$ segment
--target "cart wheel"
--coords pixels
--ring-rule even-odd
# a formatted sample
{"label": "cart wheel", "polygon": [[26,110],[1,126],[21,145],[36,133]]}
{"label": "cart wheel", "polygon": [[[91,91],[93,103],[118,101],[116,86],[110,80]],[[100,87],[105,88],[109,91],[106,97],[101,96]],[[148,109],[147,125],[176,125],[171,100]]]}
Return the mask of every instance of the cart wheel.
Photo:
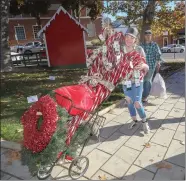
{"label": "cart wheel", "polygon": [[45,166],[41,167],[43,166],[39,167],[39,169],[37,173],[37,178],[40,180],[44,180],[50,176],[53,168],[54,164],[50,164],[52,165]]}
{"label": "cart wheel", "polygon": [[69,172],[69,176],[73,179],[75,180],[78,179],[83,176],[86,172],[89,166],[89,159],[87,157],[83,156],[78,156],[80,157],[77,157],[72,161],[68,171]]}

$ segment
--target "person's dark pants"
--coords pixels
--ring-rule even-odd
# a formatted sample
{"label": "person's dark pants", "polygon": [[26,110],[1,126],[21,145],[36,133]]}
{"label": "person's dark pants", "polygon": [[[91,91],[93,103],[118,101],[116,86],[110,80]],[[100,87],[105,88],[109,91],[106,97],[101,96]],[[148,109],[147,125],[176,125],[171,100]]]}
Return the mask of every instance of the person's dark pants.
{"label": "person's dark pants", "polygon": [[145,99],[149,96],[152,84],[153,77],[155,72],[155,68],[154,70],[150,69],[149,70],[145,77],[144,76],[143,91],[142,98]]}

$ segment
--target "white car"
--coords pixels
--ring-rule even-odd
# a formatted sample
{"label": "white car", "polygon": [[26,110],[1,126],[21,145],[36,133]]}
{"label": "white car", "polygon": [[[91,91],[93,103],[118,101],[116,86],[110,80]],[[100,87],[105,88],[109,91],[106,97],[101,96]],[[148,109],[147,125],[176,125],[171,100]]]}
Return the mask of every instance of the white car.
{"label": "white car", "polygon": [[40,52],[40,51],[42,47],[41,48],[42,44],[42,43],[38,41],[33,41],[35,42],[30,42],[26,44],[25,45],[23,48],[23,53],[26,54],[30,54],[38,52]]}
{"label": "white car", "polygon": [[181,53],[185,51],[185,47],[179,44],[172,44],[168,45],[164,47],[161,48],[161,50],[162,52],[173,53],[175,52],[176,54],[176,52]]}
{"label": "white car", "polygon": [[44,48],[44,44],[43,44],[39,41],[32,41],[34,42],[30,42],[24,45],[19,45],[11,46],[10,48],[11,52],[21,53],[33,55],[31,54],[33,53],[41,52],[39,51]]}
{"label": "white car", "polygon": [[20,53],[21,53],[24,47],[24,45],[14,45],[16,46],[11,46],[10,48],[11,52]]}

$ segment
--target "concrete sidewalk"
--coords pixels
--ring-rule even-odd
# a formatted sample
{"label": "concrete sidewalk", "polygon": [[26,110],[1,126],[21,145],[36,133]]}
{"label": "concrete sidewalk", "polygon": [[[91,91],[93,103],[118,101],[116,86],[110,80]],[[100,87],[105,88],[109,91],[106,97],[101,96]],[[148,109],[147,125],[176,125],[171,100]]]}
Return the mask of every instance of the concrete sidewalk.
{"label": "concrete sidewalk", "polygon": [[[167,92],[168,96],[167,99],[163,99],[151,97],[149,99],[149,103],[145,107],[151,129],[151,133],[148,135],[143,135],[140,124],[132,130],[128,130],[128,125],[131,121],[128,111],[126,107],[120,108],[115,108],[108,113],[105,114],[106,120],[104,127],[100,130],[101,136],[100,142],[91,140],[84,150],[83,154],[88,156],[90,163],[89,168],[84,177],[78,180],[86,180],[90,179],[95,180],[99,180],[99,176],[104,177],[108,180],[120,179],[125,180],[146,180],[144,179],[153,180],[184,180],[185,164],[185,85],[185,69],[168,78],[166,81]],[[32,179],[37,180],[30,175],[26,166],[22,166],[19,160],[14,160],[11,165],[7,164],[8,160],[6,155],[7,151],[6,149],[1,149],[1,180]],[[52,177],[48,179],[63,180],[69,180],[67,169],[60,166],[55,166],[52,172]],[[68,167],[68,163],[64,166]]]}

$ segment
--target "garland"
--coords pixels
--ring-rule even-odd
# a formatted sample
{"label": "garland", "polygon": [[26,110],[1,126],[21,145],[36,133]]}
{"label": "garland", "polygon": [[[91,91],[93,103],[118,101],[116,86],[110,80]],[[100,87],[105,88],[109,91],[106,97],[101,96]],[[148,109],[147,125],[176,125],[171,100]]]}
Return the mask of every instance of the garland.
{"label": "garland", "polygon": [[[52,98],[54,94],[53,92],[50,94],[40,98],[39,101],[33,104],[28,111],[26,111],[22,118],[22,123],[24,127],[24,138],[21,153],[21,160],[23,165],[27,165],[31,174],[35,175],[40,165],[48,165],[55,161],[59,152],[66,150],[66,146],[67,124],[68,120],[71,120],[72,118],[67,112],[66,110],[57,105]],[[89,135],[91,130],[89,123],[84,125],[80,125],[72,139],[70,147],[68,149],[68,153],[73,156],[75,156],[79,147],[81,146],[84,141]],[[36,114],[36,109],[43,113],[43,117],[39,117]],[[43,136],[43,145],[41,139]],[[47,104],[40,104],[41,102]],[[37,148],[37,144],[40,146]],[[26,122],[26,117],[27,119],[28,122]],[[50,120],[55,119],[52,121]]]}

